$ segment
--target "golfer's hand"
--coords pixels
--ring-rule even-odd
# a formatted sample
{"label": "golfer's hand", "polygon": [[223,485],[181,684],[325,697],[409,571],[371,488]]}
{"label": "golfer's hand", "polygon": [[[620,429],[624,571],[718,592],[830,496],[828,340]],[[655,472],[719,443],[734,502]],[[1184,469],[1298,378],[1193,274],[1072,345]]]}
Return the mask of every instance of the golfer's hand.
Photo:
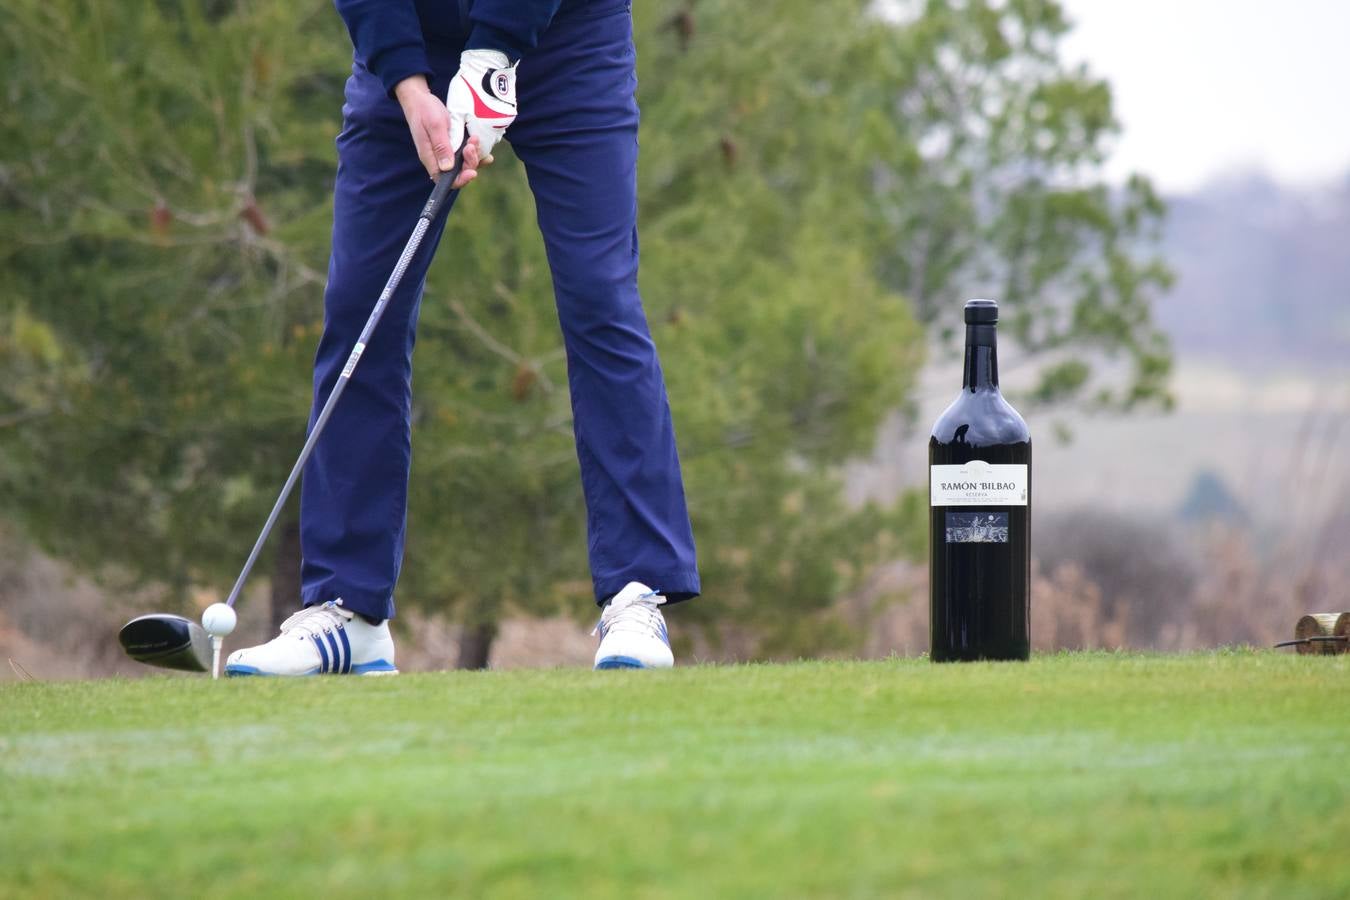
{"label": "golfer's hand", "polygon": [[[455,152],[450,135],[450,115],[444,103],[431,92],[424,77],[417,75],[405,79],[396,86],[395,93],[404,113],[420,160],[433,180],[453,168]],[[479,161],[477,138],[470,138],[463,148],[463,167],[453,186],[457,190],[476,178]]]}
{"label": "golfer's hand", "polygon": [[446,100],[450,116],[450,136],[452,143],[460,141],[466,133],[477,142],[480,162],[484,165],[492,163],[492,149],[502,139],[517,116],[516,80],[517,68],[502,51],[486,49],[469,49],[462,52],[459,70],[451,80]]}

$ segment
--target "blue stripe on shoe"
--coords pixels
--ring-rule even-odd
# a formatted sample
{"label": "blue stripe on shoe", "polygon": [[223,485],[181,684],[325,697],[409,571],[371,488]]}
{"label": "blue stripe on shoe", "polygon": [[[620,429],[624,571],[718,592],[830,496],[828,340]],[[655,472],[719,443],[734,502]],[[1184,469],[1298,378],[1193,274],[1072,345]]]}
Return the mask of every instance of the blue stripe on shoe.
{"label": "blue stripe on shoe", "polygon": [[359,664],[352,667],[351,673],[359,675],[379,673],[396,673],[398,671],[394,665],[385,659],[379,659],[372,662]]}
{"label": "blue stripe on shoe", "polygon": [[595,664],[594,669],[597,670],[620,669],[642,669],[647,667],[639,660],[629,656],[616,655],[603,658]]}
{"label": "blue stripe on shoe", "polygon": [[[225,675],[228,677],[247,676],[274,677],[274,673],[267,672],[256,667],[238,663],[228,664],[225,668]],[[321,674],[321,670],[316,669],[300,674],[302,676],[312,676]]]}
{"label": "blue stripe on shoe", "polygon": [[344,627],[338,626],[337,633],[341,640],[342,645],[345,652],[344,660],[343,673],[347,674],[352,672],[352,656],[350,642]]}
{"label": "blue stripe on shoe", "polygon": [[317,648],[321,658],[321,662],[319,672],[324,673],[328,672],[330,663],[328,652],[321,638],[317,635],[311,635],[311,638]]}
{"label": "blue stripe on shoe", "polygon": [[340,674],[343,670],[343,663],[342,654],[336,639],[331,632],[324,632],[324,638],[328,643],[331,650],[332,658],[332,662],[329,671],[330,674]]}

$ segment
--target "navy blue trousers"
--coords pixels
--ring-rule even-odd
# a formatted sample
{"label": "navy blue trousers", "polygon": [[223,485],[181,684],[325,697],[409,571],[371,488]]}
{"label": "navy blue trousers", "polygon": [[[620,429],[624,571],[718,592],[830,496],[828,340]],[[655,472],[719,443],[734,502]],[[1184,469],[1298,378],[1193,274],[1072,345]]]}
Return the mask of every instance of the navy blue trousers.
{"label": "navy blue trousers", "polygon": [[[520,115],[507,136],[527,172],[549,261],[566,351],[578,459],[587,509],[589,557],[596,599],[602,602],[630,581],[641,581],[676,602],[699,593],[695,554],[664,380],[639,297],[636,186],[638,116],[631,16],[625,4],[597,1],[582,15],[553,22],[538,46],[521,61],[518,79]],[[435,225],[396,293],[304,473],[301,503],[302,601],[306,606],[342,597],[347,608],[373,618],[390,618],[404,549],[411,449],[410,426],[412,351],[426,271],[443,226]],[[314,415],[328,395],[429,193],[430,184],[415,152],[401,109],[358,60],[346,87],[323,335],[316,356]],[[443,97],[458,64],[459,48],[433,49],[434,92]]]}

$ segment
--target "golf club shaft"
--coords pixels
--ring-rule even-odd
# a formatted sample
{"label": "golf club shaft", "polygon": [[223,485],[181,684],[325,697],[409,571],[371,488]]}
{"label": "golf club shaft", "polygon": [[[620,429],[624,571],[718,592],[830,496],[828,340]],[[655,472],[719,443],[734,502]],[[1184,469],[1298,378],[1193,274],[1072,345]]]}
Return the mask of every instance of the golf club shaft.
{"label": "golf club shaft", "polygon": [[410,236],[335,384],[313,424],[297,459],[226,601],[232,607],[235,603],[292,490],[357,366],[371,336],[429,228],[439,214],[463,166],[463,155],[459,152],[452,170],[441,175],[424,207]]}

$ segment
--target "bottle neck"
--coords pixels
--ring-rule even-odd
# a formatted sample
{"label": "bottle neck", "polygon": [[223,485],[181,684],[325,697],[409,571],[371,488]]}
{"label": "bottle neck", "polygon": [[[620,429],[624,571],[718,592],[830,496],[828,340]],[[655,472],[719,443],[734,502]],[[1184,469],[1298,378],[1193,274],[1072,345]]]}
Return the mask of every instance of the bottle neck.
{"label": "bottle neck", "polygon": [[996,327],[991,324],[980,324],[967,326],[963,385],[963,389],[972,391],[989,390],[998,391],[998,381]]}

